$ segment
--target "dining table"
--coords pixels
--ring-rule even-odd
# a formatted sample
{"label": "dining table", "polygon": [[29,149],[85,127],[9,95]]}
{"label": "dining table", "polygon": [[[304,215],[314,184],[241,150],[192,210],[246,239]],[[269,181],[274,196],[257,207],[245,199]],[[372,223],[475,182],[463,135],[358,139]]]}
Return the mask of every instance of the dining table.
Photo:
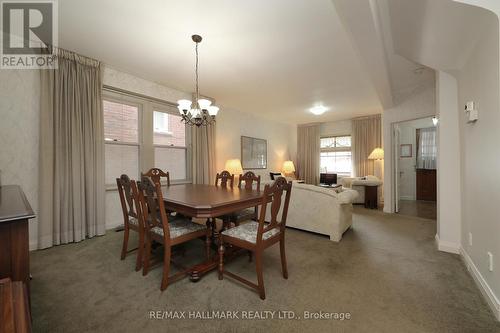
{"label": "dining table", "polygon": [[[212,219],[241,210],[257,206],[262,203],[263,191],[261,190],[240,188],[238,187],[227,187],[211,185],[193,184],[179,184],[162,188],[162,194],[165,208],[170,211],[174,211],[188,217]],[[218,262],[218,256],[216,255],[209,260],[195,266],[190,273],[190,280],[196,282],[200,280],[202,276],[208,272],[217,268]],[[215,228],[215,224],[211,227]]]}

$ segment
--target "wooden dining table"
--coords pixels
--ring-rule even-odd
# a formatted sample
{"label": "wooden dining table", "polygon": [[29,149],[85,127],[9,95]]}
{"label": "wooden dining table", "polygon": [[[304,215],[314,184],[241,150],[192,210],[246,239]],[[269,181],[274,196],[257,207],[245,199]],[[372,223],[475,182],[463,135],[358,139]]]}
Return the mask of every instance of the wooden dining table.
{"label": "wooden dining table", "polygon": [[[188,217],[197,218],[214,218],[237,211],[257,206],[262,202],[263,191],[252,189],[241,189],[237,187],[232,188],[212,185],[190,184],[181,184],[162,188],[163,200],[167,210],[174,211]],[[194,267],[190,274],[190,280],[194,282],[198,281],[202,275],[216,268],[218,264],[218,258],[216,254],[212,259],[205,262]]]}

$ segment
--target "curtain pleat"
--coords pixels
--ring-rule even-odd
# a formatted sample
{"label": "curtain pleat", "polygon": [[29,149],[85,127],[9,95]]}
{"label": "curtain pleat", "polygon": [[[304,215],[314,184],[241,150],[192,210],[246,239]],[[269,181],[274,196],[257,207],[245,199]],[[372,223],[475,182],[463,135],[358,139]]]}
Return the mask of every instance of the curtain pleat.
{"label": "curtain pleat", "polygon": [[300,178],[306,182],[304,183],[316,185],[319,183],[320,155],[320,124],[312,124],[310,125],[300,125],[297,129],[297,172]]}
{"label": "curtain pleat", "polygon": [[216,173],[215,168],[215,143],[216,127],[215,123],[210,125],[197,127],[193,126],[191,130],[193,151],[192,156],[192,162],[193,184],[211,184],[214,182]]}
{"label": "curtain pleat", "polygon": [[58,65],[58,70],[41,70],[41,113],[40,136],[40,205],[38,235],[40,248],[46,248],[55,245],[81,241],[88,237],[105,234],[104,205],[105,201],[104,182],[104,132],[102,102],[102,74],[100,62],[60,49],[56,50]]}
{"label": "curtain pleat", "polygon": [[374,161],[367,158],[375,148],[382,148],[382,134],[381,115],[376,115],[374,116],[373,116],[352,119],[352,134],[353,160],[354,174],[356,177],[360,177],[374,174]]}

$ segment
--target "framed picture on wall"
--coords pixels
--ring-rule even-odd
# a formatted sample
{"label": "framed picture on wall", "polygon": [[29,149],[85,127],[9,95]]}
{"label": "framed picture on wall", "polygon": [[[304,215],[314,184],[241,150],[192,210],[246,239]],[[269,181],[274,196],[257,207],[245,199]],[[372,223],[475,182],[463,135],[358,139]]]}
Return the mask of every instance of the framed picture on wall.
{"label": "framed picture on wall", "polygon": [[241,161],[243,170],[252,169],[267,169],[267,142],[265,139],[261,139],[243,136],[241,136]]}
{"label": "framed picture on wall", "polygon": [[412,144],[401,144],[400,147],[400,157],[403,158],[408,158],[412,157]]}

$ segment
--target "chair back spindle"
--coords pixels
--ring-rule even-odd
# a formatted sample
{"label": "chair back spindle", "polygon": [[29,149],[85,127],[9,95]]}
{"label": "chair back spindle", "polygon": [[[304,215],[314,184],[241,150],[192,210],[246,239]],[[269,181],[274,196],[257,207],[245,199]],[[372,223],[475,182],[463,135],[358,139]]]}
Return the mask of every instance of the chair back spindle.
{"label": "chair back spindle", "polygon": [[[292,182],[288,182],[284,177],[278,177],[272,185],[265,185],[262,203],[262,208],[260,213],[257,237],[257,243],[261,242],[263,234],[274,228],[279,228],[282,233],[286,226],[286,221],[292,186]],[[266,226],[265,221],[267,207],[270,206],[270,213],[271,219]],[[282,203],[283,192],[285,192],[285,196],[283,208],[281,216],[281,220],[278,221],[278,216]]]}
{"label": "chair back spindle", "polygon": [[120,178],[116,178],[117,186],[118,190],[123,213],[125,221],[129,222],[128,221],[129,217],[138,218],[137,213],[134,207],[133,195],[131,185],[131,179],[125,174],[121,174]]}
{"label": "chair back spindle", "polygon": [[166,242],[170,242],[170,237],[168,217],[166,213],[163,200],[163,196],[160,183],[153,183],[147,176],[143,176],[139,188],[139,198],[141,202],[142,210],[144,218],[144,221],[147,221],[146,225],[147,231],[151,228],[158,227],[162,228],[164,233],[164,238]]}

